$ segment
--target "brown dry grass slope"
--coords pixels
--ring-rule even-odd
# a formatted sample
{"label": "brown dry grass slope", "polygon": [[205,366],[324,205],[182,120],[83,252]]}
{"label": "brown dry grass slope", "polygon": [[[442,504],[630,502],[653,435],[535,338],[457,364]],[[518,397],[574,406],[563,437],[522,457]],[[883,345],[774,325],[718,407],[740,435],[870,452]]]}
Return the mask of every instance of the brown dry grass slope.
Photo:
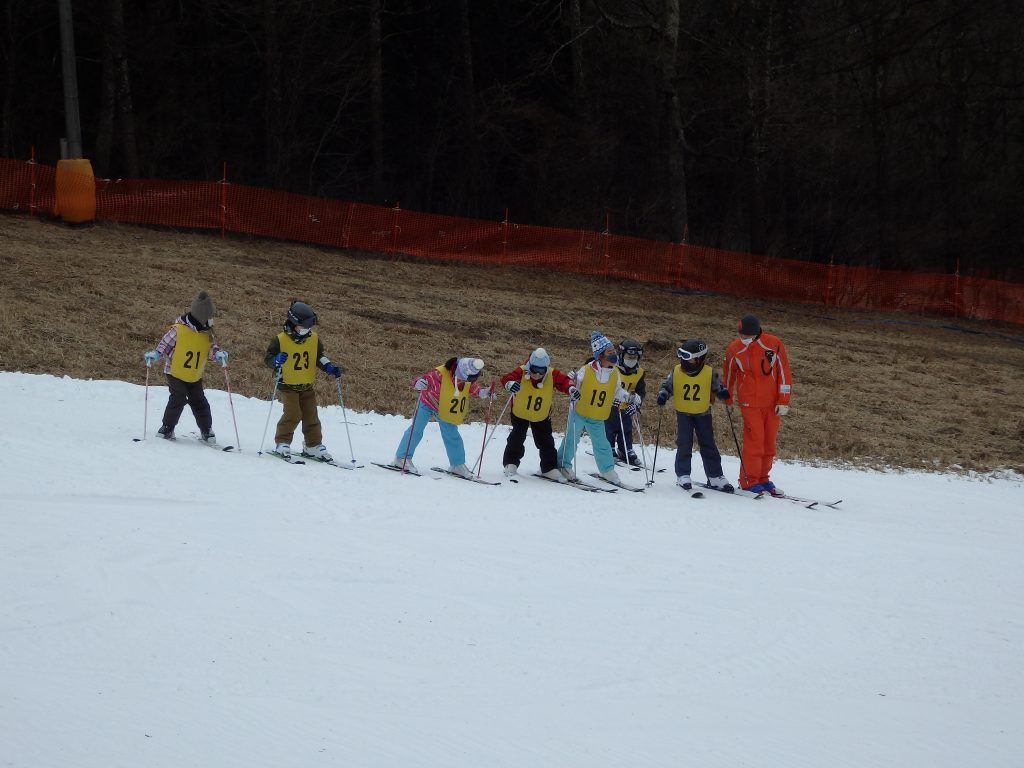
{"label": "brown dry grass slope", "polygon": [[[539,271],[440,264],[300,246],[104,224],[73,228],[49,221],[0,215],[0,369],[143,382],[142,351],[150,349],[200,288],[209,290],[219,309],[215,326],[220,343],[231,352],[231,385],[237,393],[267,399],[273,379],[261,360],[269,340],[280,328],[289,298],[298,297],[315,307],[327,352],[345,367],[345,404],[353,409],[408,414],[414,401],[409,379],[455,354],[484,357],[488,375],[498,376],[520,363],[534,346],[546,346],[558,368],[574,367],[586,359],[590,329],[599,329],[615,341],[628,336],[646,343],[644,363],[652,390],[675,362],[674,347],[685,337],[704,337],[717,367],[740,315],[752,310],[768,330],[781,336],[790,352],[795,386],[793,409],[782,425],[780,458],[917,468],[1024,469],[1024,341],[1020,329],[928,318],[848,312],[676,292],[661,288]],[[718,408],[715,427],[722,452],[735,453],[726,413]],[[652,437],[658,414],[652,401],[644,411],[645,434]],[[223,376],[212,366],[206,373],[207,387],[224,388]],[[320,402],[337,402],[331,383],[319,381]],[[674,440],[674,421],[666,417],[661,443]],[[124,419],[134,419],[141,403],[126,401]],[[559,404],[554,423],[564,425],[564,404]],[[472,418],[484,418],[479,402]],[[215,414],[222,427],[229,414]]]}

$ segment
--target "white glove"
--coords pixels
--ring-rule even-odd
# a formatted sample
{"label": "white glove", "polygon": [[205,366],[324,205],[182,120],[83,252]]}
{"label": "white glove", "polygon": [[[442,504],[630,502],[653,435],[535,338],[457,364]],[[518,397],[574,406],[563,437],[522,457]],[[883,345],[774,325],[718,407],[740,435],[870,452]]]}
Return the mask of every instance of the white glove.
{"label": "white glove", "polygon": [[779,417],[787,415],[790,409],[788,405],[782,405],[780,404],[775,406],[775,412]]}
{"label": "white glove", "polygon": [[506,390],[513,394],[515,394],[519,392],[521,388],[521,382],[514,380],[509,380],[505,385]]}
{"label": "white glove", "polygon": [[581,391],[575,386],[573,385],[568,388],[568,395],[570,402],[575,402],[579,400],[581,396]]}
{"label": "white glove", "polygon": [[218,350],[215,354],[216,361],[220,363],[224,367],[226,367],[228,363],[228,358],[229,356],[227,350]]}
{"label": "white glove", "polygon": [[425,378],[421,377],[422,378],[417,379],[413,386],[418,391],[423,391],[428,390],[429,384]]}

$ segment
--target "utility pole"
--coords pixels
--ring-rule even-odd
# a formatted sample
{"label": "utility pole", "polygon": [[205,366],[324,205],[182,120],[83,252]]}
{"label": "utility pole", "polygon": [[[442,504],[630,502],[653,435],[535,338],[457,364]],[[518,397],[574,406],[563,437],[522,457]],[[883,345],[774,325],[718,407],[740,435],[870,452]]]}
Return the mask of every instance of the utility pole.
{"label": "utility pole", "polygon": [[62,68],[66,129],[67,137],[61,142],[61,159],[82,158],[82,145],[74,38],[71,0],[58,0],[60,27]]}

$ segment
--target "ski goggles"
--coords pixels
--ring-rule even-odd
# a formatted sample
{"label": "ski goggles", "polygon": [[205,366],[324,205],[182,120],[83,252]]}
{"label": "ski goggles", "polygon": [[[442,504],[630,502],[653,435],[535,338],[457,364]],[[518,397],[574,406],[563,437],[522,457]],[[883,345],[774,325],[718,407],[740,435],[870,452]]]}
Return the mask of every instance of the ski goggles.
{"label": "ski goggles", "polygon": [[680,359],[684,361],[688,361],[700,358],[707,354],[707,349],[705,346],[696,352],[691,352],[680,347],[677,350],[677,354]]}
{"label": "ski goggles", "polygon": [[547,367],[544,367],[531,365],[528,367],[528,371],[531,376],[539,378],[545,376],[547,372]]}

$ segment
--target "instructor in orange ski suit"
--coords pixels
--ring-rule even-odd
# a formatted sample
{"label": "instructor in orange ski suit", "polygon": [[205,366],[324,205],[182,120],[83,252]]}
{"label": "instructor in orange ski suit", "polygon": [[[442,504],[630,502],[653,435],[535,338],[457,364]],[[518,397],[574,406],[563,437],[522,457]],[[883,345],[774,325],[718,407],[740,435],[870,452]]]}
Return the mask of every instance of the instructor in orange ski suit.
{"label": "instructor in orange ski suit", "polygon": [[723,402],[729,406],[735,401],[741,411],[743,422],[743,443],[739,481],[741,488],[753,491],[782,495],[769,478],[776,450],[776,440],[781,418],[788,413],[792,389],[792,381],[787,351],[778,337],[763,332],[758,317],[747,315],[740,320],[738,331],[739,338],[732,341],[726,349],[722,381],[731,396]]}

